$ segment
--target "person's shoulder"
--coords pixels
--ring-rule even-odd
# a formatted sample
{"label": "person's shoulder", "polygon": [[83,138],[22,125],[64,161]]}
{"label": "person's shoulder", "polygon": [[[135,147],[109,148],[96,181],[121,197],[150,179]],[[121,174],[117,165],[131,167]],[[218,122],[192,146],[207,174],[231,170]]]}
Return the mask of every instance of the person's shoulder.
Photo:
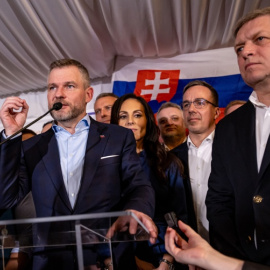
{"label": "person's shoulder", "polygon": [[219,129],[222,128],[227,128],[231,126],[235,126],[236,127],[240,126],[246,122],[246,120],[249,121],[251,116],[255,110],[254,106],[253,105],[249,100],[247,103],[240,107],[239,108],[228,115],[226,116],[218,122],[217,126]]}
{"label": "person's shoulder", "polygon": [[54,133],[52,129],[49,129],[49,130],[43,133],[38,134],[22,142],[25,149],[26,148],[33,147],[33,145],[40,143],[41,139],[43,142],[44,138],[47,138],[49,141],[51,137],[54,136]]}
{"label": "person's shoulder", "polygon": [[170,152],[176,155],[180,154],[188,150],[187,143],[187,141],[184,142],[176,147],[170,150]]}
{"label": "person's shoulder", "polygon": [[185,141],[171,150],[171,152],[179,150],[186,149],[187,147],[187,140]]}

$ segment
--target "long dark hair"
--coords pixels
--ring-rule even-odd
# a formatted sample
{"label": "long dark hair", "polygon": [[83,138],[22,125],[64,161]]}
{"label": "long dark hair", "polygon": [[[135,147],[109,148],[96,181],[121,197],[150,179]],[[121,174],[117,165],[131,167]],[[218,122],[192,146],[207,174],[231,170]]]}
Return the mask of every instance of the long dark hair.
{"label": "long dark hair", "polygon": [[142,97],[131,94],[125,94],[116,100],[112,108],[111,115],[111,124],[119,124],[119,115],[121,107],[124,102],[129,99],[135,99],[143,105],[147,121],[145,138],[144,136],[143,141],[143,146],[147,157],[148,163],[152,170],[155,174],[158,179],[162,181],[167,181],[166,173],[165,172],[173,160],[178,165],[182,175],[183,171],[183,166],[180,160],[175,157],[172,153],[166,151],[159,141],[159,129],[156,124],[155,119],[153,112],[151,108],[148,104]]}

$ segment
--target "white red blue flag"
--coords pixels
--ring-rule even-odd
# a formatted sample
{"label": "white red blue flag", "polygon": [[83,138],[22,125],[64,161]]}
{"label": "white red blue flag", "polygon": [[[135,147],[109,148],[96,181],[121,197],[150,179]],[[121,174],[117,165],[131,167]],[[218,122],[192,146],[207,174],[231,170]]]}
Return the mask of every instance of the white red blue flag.
{"label": "white red blue flag", "polygon": [[225,48],[181,55],[168,58],[146,58],[118,57],[116,62],[115,71],[112,78],[113,84],[113,93],[119,96],[128,93],[134,93],[143,97],[148,102],[155,113],[163,102],[170,101],[179,104],[182,102],[182,92],[185,85],[191,81],[196,79],[203,80],[212,85],[217,91],[219,95],[219,107],[224,108],[232,100],[247,100],[253,90],[244,83],[239,72],[236,55],[233,48]]}

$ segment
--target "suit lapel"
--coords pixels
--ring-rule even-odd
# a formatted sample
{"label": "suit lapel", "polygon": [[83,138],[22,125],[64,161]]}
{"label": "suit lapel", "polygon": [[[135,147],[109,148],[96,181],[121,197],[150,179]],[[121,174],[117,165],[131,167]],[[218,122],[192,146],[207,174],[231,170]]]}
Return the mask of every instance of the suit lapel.
{"label": "suit lapel", "polygon": [[265,171],[270,164],[270,135],[269,135],[267,144],[265,150],[261,165],[259,173],[259,178],[260,180],[263,175]]}
{"label": "suit lapel", "polygon": [[77,200],[74,207],[74,213],[80,206],[84,200],[84,194],[88,192],[99,163],[103,153],[106,145],[110,135],[106,133],[107,130],[107,126],[103,124],[97,122],[91,118],[91,123],[88,138],[86,149],[83,171],[80,188],[78,195]]}
{"label": "suit lapel", "polygon": [[58,193],[60,197],[69,210],[72,211],[72,209],[64,183],[61,169],[59,152],[57,143],[53,130],[51,130],[41,135],[43,136],[43,142],[39,144],[38,145],[40,151],[43,158],[44,165],[50,178],[50,179]]}
{"label": "suit lapel", "polygon": [[181,149],[180,147],[179,152],[182,158],[181,159],[184,166],[184,174],[188,179],[189,177],[189,171],[188,154],[188,149],[187,140],[181,145]]}
{"label": "suit lapel", "polygon": [[[242,124],[237,129],[238,133],[236,134],[237,138],[237,142],[242,142],[238,144],[240,148],[239,149],[242,153],[244,163],[245,161],[247,174],[249,179],[258,179],[257,155],[256,146],[256,135],[255,122],[256,124],[255,115],[255,109],[252,103],[249,101],[242,107],[246,106],[248,108],[245,110],[243,110],[244,114],[239,114],[238,117],[240,117],[240,121],[237,122]],[[252,184],[256,185],[257,180]]]}
{"label": "suit lapel", "polygon": [[256,121],[256,111],[252,103],[250,101],[245,105],[249,109],[245,111],[246,115],[242,117],[243,126],[240,130],[240,137],[244,142],[241,150],[243,153],[244,159],[246,160],[247,168],[251,168],[247,171],[252,171],[252,178],[250,175],[250,179],[257,179],[256,185],[258,182],[260,180],[270,163],[270,135],[267,142],[259,173],[258,171],[257,162],[256,129],[255,125]]}

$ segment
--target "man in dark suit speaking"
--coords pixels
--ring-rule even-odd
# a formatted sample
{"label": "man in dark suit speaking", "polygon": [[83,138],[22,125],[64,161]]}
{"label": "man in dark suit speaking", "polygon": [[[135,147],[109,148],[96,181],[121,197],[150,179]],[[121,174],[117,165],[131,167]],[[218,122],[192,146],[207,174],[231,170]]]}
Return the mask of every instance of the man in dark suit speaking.
{"label": "man in dark suit speaking", "polygon": [[[22,143],[21,136],[15,137],[1,146],[0,153],[0,208],[10,208],[16,205],[31,189],[33,196],[37,217],[57,216],[104,212],[119,210],[132,210],[150,231],[151,241],[156,238],[156,228],[150,217],[154,211],[154,191],[142,171],[136,151],[136,146],[133,133],[129,130],[116,126],[96,122],[86,114],[86,104],[93,98],[93,90],[90,86],[89,74],[86,68],[76,60],[68,59],[62,59],[54,62],[50,65],[50,72],[48,78],[48,89],[47,96],[49,110],[57,102],[62,102],[62,109],[50,112],[55,121],[52,128],[48,131]],[[25,122],[29,108],[25,100],[18,97],[10,97],[5,100],[0,112],[0,117],[5,129],[2,133],[2,140],[11,135],[22,128]],[[72,251],[59,251],[47,253],[34,254],[33,269],[76,269],[76,256],[72,256]],[[130,228],[131,233],[134,232],[134,228]],[[18,150],[22,148],[22,153]],[[117,269],[121,268],[118,264]]]}
{"label": "man in dark suit speaking", "polygon": [[250,13],[238,22],[235,32],[235,49],[241,76],[246,83],[254,89],[247,103],[226,117],[218,123],[213,144],[212,159],[212,168],[208,184],[209,188],[206,201],[209,223],[210,243],[221,252],[234,257],[263,264],[270,265],[270,135],[270,15],[270,7]]}

